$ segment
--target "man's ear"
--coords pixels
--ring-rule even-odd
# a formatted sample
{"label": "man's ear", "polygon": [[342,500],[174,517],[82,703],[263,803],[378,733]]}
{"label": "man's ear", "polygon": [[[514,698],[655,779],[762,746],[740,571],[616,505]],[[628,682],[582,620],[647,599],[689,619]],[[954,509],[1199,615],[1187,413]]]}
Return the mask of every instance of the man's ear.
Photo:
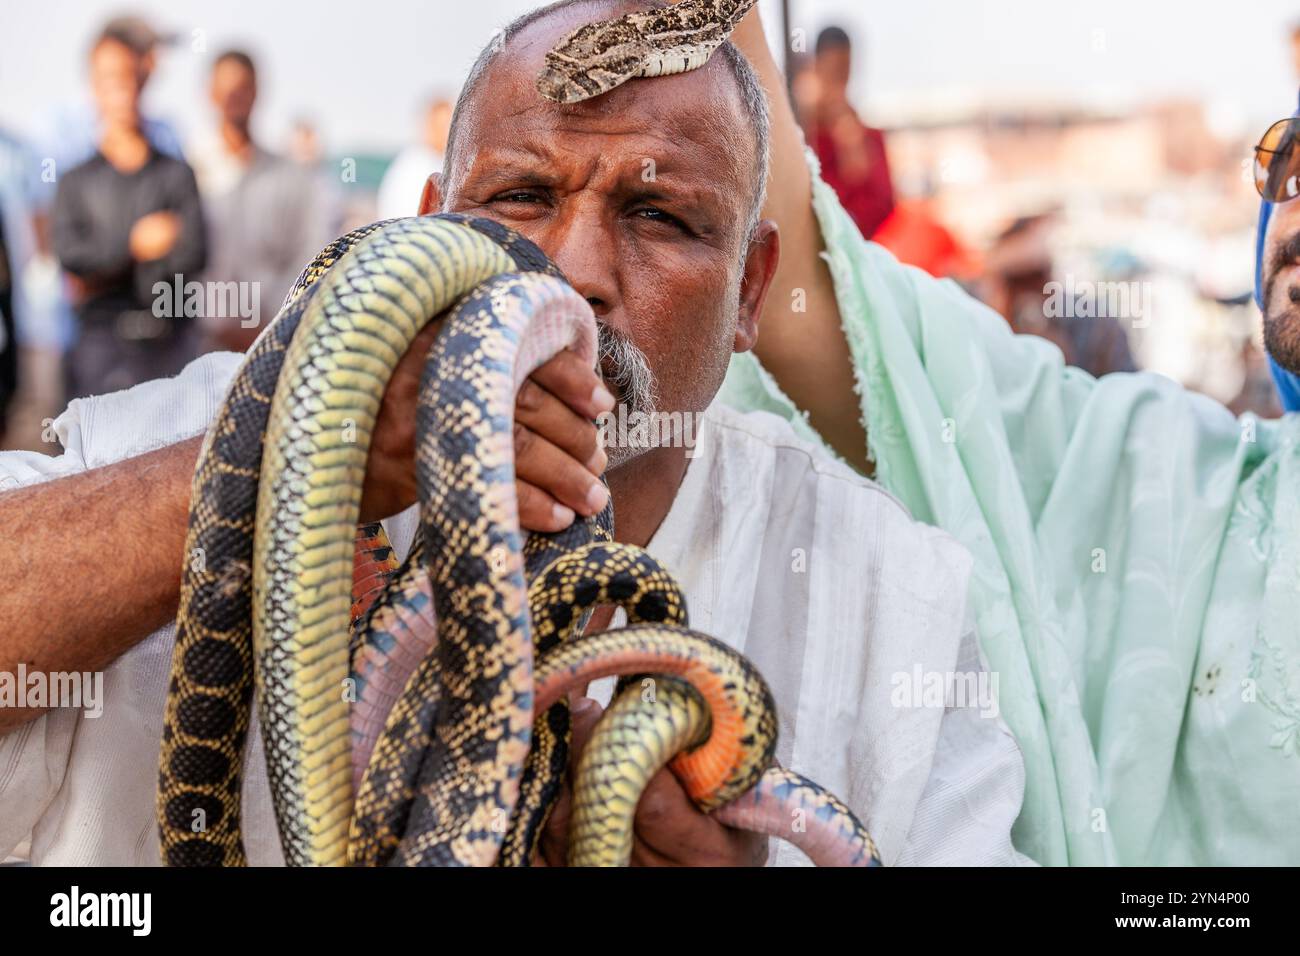
{"label": "man's ear", "polygon": [[441,181],[443,175],[439,172],[434,172],[427,179],[422,192],[417,215],[421,216],[441,211],[442,200]]}
{"label": "man's ear", "polygon": [[750,351],[757,341],[759,323],[766,298],[779,263],[780,253],[779,229],[774,221],[764,219],[758,224],[748,246],[741,286],[737,325],[732,349],[738,353]]}

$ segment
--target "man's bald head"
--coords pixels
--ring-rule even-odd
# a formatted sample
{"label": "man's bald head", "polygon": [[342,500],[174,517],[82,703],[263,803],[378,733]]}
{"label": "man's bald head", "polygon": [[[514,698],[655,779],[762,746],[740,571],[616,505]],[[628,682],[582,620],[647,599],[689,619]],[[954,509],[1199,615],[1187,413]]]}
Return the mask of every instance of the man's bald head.
{"label": "man's bald head", "polygon": [[[483,85],[504,51],[531,27],[553,17],[571,17],[581,11],[581,22],[594,22],[641,10],[649,10],[670,5],[664,0],[559,0],[518,17],[494,36],[477,57],[462,88],[453,113],[444,166],[444,177],[454,182],[464,158],[458,148],[464,138],[466,125],[473,122],[474,106]],[[751,185],[752,194],[744,233],[751,236],[761,217],[770,165],[770,114],[766,95],[755,72],[743,53],[729,41],[720,46],[712,59],[723,64],[733,81],[741,118],[748,129],[748,141],[752,144]]]}

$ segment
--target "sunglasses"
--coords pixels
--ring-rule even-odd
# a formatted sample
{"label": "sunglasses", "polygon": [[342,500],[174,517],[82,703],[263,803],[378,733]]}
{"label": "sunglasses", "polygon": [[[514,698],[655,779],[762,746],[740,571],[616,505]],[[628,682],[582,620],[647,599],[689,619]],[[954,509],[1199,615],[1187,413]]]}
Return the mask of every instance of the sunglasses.
{"label": "sunglasses", "polygon": [[1262,198],[1270,202],[1281,203],[1295,199],[1300,193],[1300,152],[1296,149],[1300,140],[1300,116],[1277,121],[1266,132],[1255,149],[1254,177],[1257,190]]}

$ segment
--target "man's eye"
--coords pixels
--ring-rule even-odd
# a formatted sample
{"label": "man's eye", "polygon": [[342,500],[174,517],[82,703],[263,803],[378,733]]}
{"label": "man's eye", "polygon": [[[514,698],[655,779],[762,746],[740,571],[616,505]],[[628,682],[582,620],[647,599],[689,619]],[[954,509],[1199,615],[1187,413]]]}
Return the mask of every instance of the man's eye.
{"label": "man's eye", "polygon": [[654,207],[644,207],[635,211],[634,215],[648,220],[654,222],[659,222],[685,229],[684,224],[674,216]]}
{"label": "man's eye", "polygon": [[518,190],[499,194],[493,198],[493,201],[500,202],[540,202],[540,197],[534,192],[523,190]]}

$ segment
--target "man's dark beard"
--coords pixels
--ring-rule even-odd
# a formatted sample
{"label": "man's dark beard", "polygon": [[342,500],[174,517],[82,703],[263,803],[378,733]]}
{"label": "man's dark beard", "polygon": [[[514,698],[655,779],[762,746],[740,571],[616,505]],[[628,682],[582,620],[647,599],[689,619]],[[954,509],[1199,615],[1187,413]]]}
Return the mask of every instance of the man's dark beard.
{"label": "man's dark beard", "polygon": [[1300,374],[1300,287],[1294,287],[1289,290],[1287,305],[1277,311],[1271,312],[1266,311],[1264,318],[1264,341],[1267,352],[1280,366],[1293,373]]}
{"label": "man's dark beard", "polygon": [[1267,351],[1280,366],[1294,373],[1300,373],[1300,286],[1294,286],[1288,290],[1287,301],[1284,305],[1275,305],[1273,295],[1277,278],[1282,269],[1300,261],[1300,229],[1277,248],[1269,265],[1269,277],[1264,292],[1264,340]]}

